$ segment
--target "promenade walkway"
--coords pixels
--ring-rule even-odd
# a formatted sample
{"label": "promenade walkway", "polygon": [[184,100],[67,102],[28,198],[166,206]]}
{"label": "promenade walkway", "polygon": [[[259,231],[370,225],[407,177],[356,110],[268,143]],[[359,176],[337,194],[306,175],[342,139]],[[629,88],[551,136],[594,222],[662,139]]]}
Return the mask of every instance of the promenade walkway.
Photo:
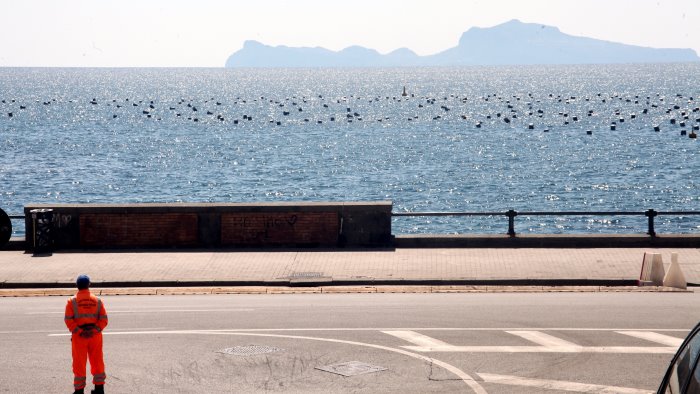
{"label": "promenade walkway", "polygon": [[0,290],[6,292],[11,289],[73,288],[76,276],[81,272],[90,275],[95,287],[128,288],[134,287],[233,286],[354,286],[393,285],[397,286],[476,285],[558,286],[567,285],[617,286],[628,285],[638,278],[644,251],[662,253],[667,270],[671,252],[678,252],[680,264],[688,283],[700,284],[700,249],[647,249],[625,248],[575,249],[412,249],[406,248],[385,250],[321,250],[317,249],[283,250],[190,251],[184,250],[162,251],[57,252],[50,256],[39,257],[20,251],[0,251]]}

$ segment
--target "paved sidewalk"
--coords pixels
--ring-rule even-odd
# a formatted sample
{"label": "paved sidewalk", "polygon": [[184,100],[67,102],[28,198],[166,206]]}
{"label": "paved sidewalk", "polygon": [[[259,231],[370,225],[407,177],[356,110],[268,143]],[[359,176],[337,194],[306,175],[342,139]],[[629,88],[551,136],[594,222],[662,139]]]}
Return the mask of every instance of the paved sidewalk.
{"label": "paved sidewalk", "polygon": [[687,281],[691,283],[700,283],[700,249],[652,249],[602,248],[598,249],[420,249],[364,250],[359,251],[306,249],[302,250],[186,251],[169,251],[78,253],[61,252],[45,257],[36,257],[20,251],[0,251],[0,288],[31,287],[35,288],[72,287],[78,273],[88,273],[96,286],[107,287],[253,285],[269,286],[322,285],[348,285],[477,284],[562,285],[588,281],[593,285],[638,280],[644,251],[662,253],[666,269],[670,266],[670,252],[678,252],[680,265]]}

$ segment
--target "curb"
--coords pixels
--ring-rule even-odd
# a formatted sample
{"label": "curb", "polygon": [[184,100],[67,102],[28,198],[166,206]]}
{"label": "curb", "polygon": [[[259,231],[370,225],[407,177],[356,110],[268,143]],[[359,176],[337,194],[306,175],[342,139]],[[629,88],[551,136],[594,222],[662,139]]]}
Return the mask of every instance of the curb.
{"label": "curb", "polygon": [[[92,288],[92,293],[99,296],[123,295],[204,295],[239,294],[353,294],[376,293],[431,293],[435,294],[442,293],[558,293],[567,292],[571,293],[612,292],[671,293],[693,293],[693,291],[660,286],[646,286],[642,287],[634,286],[496,286],[492,285],[480,286],[446,286],[330,286],[308,287],[262,286],[208,287],[134,287],[112,288]],[[77,290],[64,288],[29,289],[0,289],[0,297],[73,296]]]}
{"label": "curb", "polygon": [[[111,281],[93,282],[90,287],[94,289],[111,288],[166,288],[207,287],[265,287],[282,288],[345,287],[350,286],[361,287],[394,286],[404,287],[409,286],[523,286],[534,287],[538,286],[551,287],[574,286],[623,287],[638,287],[639,280],[633,279],[365,279],[347,279],[333,280],[327,277],[316,277],[312,278],[300,278],[272,280],[247,281]],[[11,289],[35,289],[59,288],[75,289],[75,282],[0,282],[0,290]]]}

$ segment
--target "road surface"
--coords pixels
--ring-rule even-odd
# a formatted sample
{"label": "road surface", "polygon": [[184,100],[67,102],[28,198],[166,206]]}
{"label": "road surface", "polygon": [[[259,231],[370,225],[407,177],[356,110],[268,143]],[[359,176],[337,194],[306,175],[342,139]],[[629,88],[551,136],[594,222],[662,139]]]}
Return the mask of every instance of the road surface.
{"label": "road surface", "polygon": [[[568,392],[645,393],[654,391],[680,341],[700,318],[700,293],[482,293],[476,294],[335,294],[143,296],[103,296],[110,322],[104,337],[108,393],[244,393],[267,392],[313,393],[564,393]],[[66,297],[0,298],[0,393],[67,393],[72,391],[69,336],[62,320]],[[364,373],[350,377],[340,374]]]}

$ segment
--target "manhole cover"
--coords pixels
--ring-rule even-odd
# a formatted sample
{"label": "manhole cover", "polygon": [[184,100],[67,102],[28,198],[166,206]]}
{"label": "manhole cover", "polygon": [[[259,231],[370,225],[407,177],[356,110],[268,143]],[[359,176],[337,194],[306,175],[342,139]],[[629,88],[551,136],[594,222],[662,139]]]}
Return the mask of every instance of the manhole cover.
{"label": "manhole cover", "polygon": [[220,353],[241,356],[256,355],[261,354],[265,354],[283,351],[283,349],[278,348],[269,346],[259,345],[250,345],[246,346],[237,346],[229,348],[222,349],[217,352]]}
{"label": "manhole cover", "polygon": [[319,278],[323,275],[322,274],[321,272],[293,272],[289,277],[290,279],[299,278]]}
{"label": "manhole cover", "polygon": [[386,370],[388,369],[380,366],[376,366],[364,363],[357,361],[352,361],[348,362],[340,363],[319,367],[316,367],[316,369],[341,375],[346,377],[382,371]]}

